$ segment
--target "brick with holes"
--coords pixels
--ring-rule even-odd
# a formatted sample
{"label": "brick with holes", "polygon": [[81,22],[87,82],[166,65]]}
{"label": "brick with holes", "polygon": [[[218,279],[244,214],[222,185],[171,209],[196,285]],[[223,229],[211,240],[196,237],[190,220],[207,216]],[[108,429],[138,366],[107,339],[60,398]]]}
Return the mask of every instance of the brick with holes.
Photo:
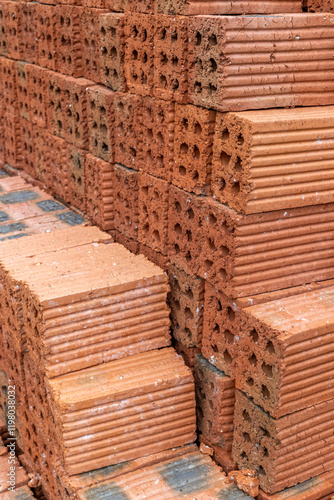
{"label": "brick with holes", "polygon": [[139,107],[140,126],[143,134],[140,149],[139,165],[141,170],[146,173],[158,177],[167,181],[171,181],[174,158],[174,124],[175,108],[174,103],[171,103],[146,96],[139,100]]}
{"label": "brick with holes", "polygon": [[169,260],[167,255],[164,255],[154,250],[148,246],[140,242],[139,247],[137,253],[144,255],[146,257],[152,262],[158,266],[166,272],[167,272],[167,268],[168,266]]}
{"label": "brick with holes", "polygon": [[233,461],[231,452],[226,451],[225,446],[216,445],[212,443],[206,438],[202,435],[199,435],[199,442],[212,449],[213,451],[212,457],[217,464],[221,466],[223,470],[226,474],[237,469],[237,465]]}
{"label": "brick with holes", "polygon": [[47,5],[36,3],[36,34],[38,41],[37,51],[38,65],[52,70],[57,70],[56,59],[57,37],[57,26],[58,18],[56,15],[56,8],[50,5]]}
{"label": "brick with holes", "polygon": [[195,197],[173,186],[171,188],[169,219],[169,236],[171,260],[178,264],[190,274],[200,276],[230,297],[240,297],[278,290],[322,280],[331,279],[334,262],[332,250],[333,242],[330,235],[332,226],[334,205],[332,204],[273,211],[268,213],[241,215],[209,197]]}
{"label": "brick with holes", "polygon": [[44,181],[47,188],[54,194],[65,200],[67,198],[67,194],[69,181],[69,175],[67,161],[67,145],[66,141],[60,138],[47,133],[45,147],[49,149],[45,155],[46,163],[45,168]]}
{"label": "brick with holes", "polygon": [[18,60],[22,59],[22,46],[21,42],[20,33],[22,29],[22,15],[21,17],[22,6],[21,2],[3,2],[3,13],[6,36],[6,54],[9,58]]}
{"label": "brick with holes", "polygon": [[5,14],[6,6],[5,8],[6,1],[0,3],[0,56],[6,56],[7,54],[7,44],[6,29],[5,18]]}
{"label": "brick with holes", "polygon": [[306,5],[307,3],[307,10],[310,12],[333,12],[334,10],[334,5],[333,0],[307,0]]}
{"label": "brick with holes", "polygon": [[5,153],[5,146],[4,127],[4,113],[2,109],[0,109],[0,162],[2,162],[4,164],[6,160]]}
{"label": "brick with holes", "polygon": [[18,61],[15,65],[16,74],[15,75],[17,95],[17,102],[18,112],[19,116],[27,120],[30,120],[30,111],[28,91],[28,69],[30,65],[24,62]]}
{"label": "brick with holes", "polygon": [[132,169],[139,170],[142,152],[143,136],[143,131],[141,115],[142,111],[142,97],[127,93],[116,92],[114,102],[114,130],[115,152],[115,162]]}
{"label": "brick with holes", "polygon": [[334,471],[330,471],[319,475],[295,486],[282,490],[282,491],[272,495],[268,494],[261,490],[259,491],[258,500],[285,500],[289,499],[298,500],[330,500],[333,498],[334,484]]}
{"label": "brick with holes", "polygon": [[173,184],[185,190],[199,194],[209,194],[210,190],[212,163],[213,137],[215,124],[215,111],[204,109],[196,106],[188,105],[181,105],[177,104],[175,112],[175,159],[173,173]]}
{"label": "brick with holes", "polygon": [[127,86],[130,92],[140,95],[152,95],[154,82],[154,18],[145,14],[131,13],[126,13],[124,18],[125,42],[125,73]]}
{"label": "brick with holes", "polygon": [[18,114],[17,91],[16,76],[16,65],[15,61],[5,58],[1,57],[0,60],[1,84],[0,82],[2,97],[1,108],[7,112],[13,114],[13,115]]}
{"label": "brick with holes", "polygon": [[334,327],[331,304],[334,292],[334,286],[321,288],[301,294],[245,308],[242,312],[242,319],[247,328],[241,328],[241,345],[245,344],[237,373],[237,387],[252,397],[255,403],[260,405],[274,417],[279,417],[333,398],[334,394],[332,385],[334,350],[332,342]]}
{"label": "brick with holes", "polygon": [[163,254],[167,254],[168,248],[168,215],[169,193],[169,183],[166,181],[147,174],[141,173],[139,177],[139,222],[138,241]]}
{"label": "brick with holes", "polygon": [[103,84],[115,91],[126,91],[126,84],[124,72],[124,52],[125,48],[124,27],[124,14],[120,13],[110,13],[106,14],[102,14],[99,18],[99,60],[100,70],[99,81]]}
{"label": "brick with holes", "polygon": [[64,5],[61,9],[55,8],[55,27],[57,35],[56,40],[56,67],[59,72],[69,76],[79,77],[83,76],[82,53],[83,49],[81,41],[81,22],[82,8],[68,5]]}
{"label": "brick with holes", "polygon": [[199,432],[213,444],[221,446],[228,452],[232,450],[233,430],[233,421],[235,398],[235,385],[232,379],[209,363],[200,353],[195,358],[194,371],[197,405],[197,419]]}
{"label": "brick with holes", "polygon": [[20,118],[5,111],[3,125],[4,129],[4,152],[7,163],[13,167],[20,168],[21,160],[21,147],[20,124]]}
{"label": "brick with holes", "polygon": [[30,63],[37,63],[38,57],[38,52],[36,34],[37,21],[36,14],[37,14],[35,2],[22,2],[21,5],[22,5],[20,15],[22,24],[21,28],[19,32],[19,39],[21,47],[20,51],[22,60],[26,61]]}
{"label": "brick with holes", "polygon": [[[189,100],[194,104],[223,111],[240,111],[251,109],[275,108],[297,106],[312,106],[333,104],[333,68],[331,58],[334,45],[332,20],[330,15],[299,13],[301,14],[277,14],[273,16],[193,16],[189,22]],[[321,52],[317,51],[321,45]]]}
{"label": "brick with holes", "polygon": [[20,164],[21,168],[26,172],[29,173],[33,171],[35,159],[35,153],[33,137],[33,126],[31,122],[21,117],[20,120],[20,134],[21,148],[20,155],[21,153]]}
{"label": "brick with holes", "polygon": [[301,0],[263,0],[254,2],[242,0],[235,0],[232,2],[229,0],[213,0],[209,1],[197,0],[158,0],[157,5],[158,12],[162,12],[168,14],[179,14],[192,16],[199,15],[213,15],[236,14],[266,14],[300,12],[302,11],[302,4]]}
{"label": "brick with holes", "polygon": [[113,135],[114,119],[113,104],[115,96],[114,92],[100,85],[96,85],[88,88],[87,92],[88,106],[89,147],[89,151],[96,156],[108,161],[113,161],[114,155],[114,146]]}
{"label": "brick with holes", "polygon": [[112,230],[114,226],[114,168],[112,164],[94,156],[87,152],[85,163],[85,187],[86,213],[92,222],[104,230]]}
{"label": "brick with holes", "polygon": [[155,12],[156,10],[156,0],[126,0],[126,10],[136,13],[151,14]]}
{"label": "brick with holes", "polygon": [[95,85],[92,81],[82,78],[65,77],[64,84],[64,97],[65,125],[64,138],[71,144],[82,149],[88,149],[89,144],[88,123],[88,118],[87,91],[89,87]]}
{"label": "brick with holes", "polygon": [[68,179],[68,188],[66,192],[66,197],[65,201],[77,208],[85,212],[86,205],[85,194],[85,160],[86,152],[68,143],[67,150],[67,157]]}
{"label": "brick with holes", "polygon": [[334,461],[333,427],[334,407],[334,400],[327,401],[276,419],[272,417],[243,393],[237,389],[236,398],[234,424],[233,457],[239,468],[249,468],[254,470],[260,481],[260,488],[267,493],[275,493],[322,473],[333,469]]}
{"label": "brick with holes", "polygon": [[47,77],[48,73],[47,70],[36,65],[29,64],[27,67],[27,85],[29,109],[29,115],[32,123],[40,127],[47,128],[47,120],[48,94]]}
{"label": "brick with holes", "polygon": [[168,269],[168,273],[171,290],[168,296],[171,311],[172,325],[171,323],[173,337],[187,347],[193,347],[200,346],[202,339],[203,317],[204,295],[204,280],[197,277],[193,278],[173,264],[169,264]]}
{"label": "brick with holes", "polygon": [[105,7],[111,11],[117,12],[118,13],[122,13],[128,11],[128,0],[105,0]]}
{"label": "brick with holes", "polygon": [[48,159],[50,152],[47,144],[48,132],[44,128],[33,126],[33,140],[35,157],[34,161],[34,165],[31,165],[31,169],[29,172],[26,168],[27,173],[39,181],[45,184],[46,180],[46,167]]}
{"label": "brick with holes", "polygon": [[100,84],[100,56],[101,50],[99,36],[100,16],[108,12],[107,10],[95,8],[84,8],[81,12],[82,40],[82,76],[95,82]]}
{"label": "brick with holes", "polygon": [[156,15],[155,20],[154,47],[154,95],[158,98],[163,99],[168,101],[187,102],[188,79],[187,77],[188,65],[187,61],[188,47],[188,22],[187,18],[160,15]]}
{"label": "brick with holes", "polygon": [[66,124],[66,98],[65,87],[67,79],[65,75],[58,73],[49,71],[46,73],[48,98],[47,109],[47,116],[48,128],[51,134],[64,138],[65,138]]}
{"label": "brick with holes", "polygon": [[115,170],[113,191],[114,195],[114,217],[115,229],[131,239],[138,240],[139,207],[139,197],[138,172],[118,164],[115,164],[114,171]]}

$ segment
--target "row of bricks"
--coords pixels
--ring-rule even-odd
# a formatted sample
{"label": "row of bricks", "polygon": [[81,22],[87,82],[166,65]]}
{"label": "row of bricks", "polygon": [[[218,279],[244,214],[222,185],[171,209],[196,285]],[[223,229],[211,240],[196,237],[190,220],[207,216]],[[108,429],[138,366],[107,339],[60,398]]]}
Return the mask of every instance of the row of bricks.
{"label": "row of bricks", "polygon": [[[0,54],[14,59],[27,61],[71,76],[88,78],[107,85],[116,90],[127,88],[137,95],[154,95],[164,99],[191,103],[223,111],[253,109],[334,104],[331,55],[333,48],[333,30],[331,14],[291,14],[272,17],[216,16],[178,17],[132,13],[120,14],[106,14],[106,10],[96,9],[88,10],[82,7],[64,6],[61,10],[56,7],[32,3],[3,2],[0,48]],[[303,53],[297,60],[290,53]],[[314,53],[320,46],[322,51],[315,58]],[[241,51],[247,40],[247,51]],[[255,31],[260,35],[254,36]]]}
{"label": "row of bricks", "polygon": [[[0,84],[0,100],[2,109],[9,113],[18,115],[44,128],[48,128],[49,132],[82,149],[89,149],[94,155],[155,176],[168,181],[181,189],[201,195],[208,195],[240,212],[253,213],[331,202],[331,187],[334,181],[333,169],[327,168],[334,160],[333,151],[329,147],[334,124],[333,106],[329,106],[291,110],[270,110],[263,112],[221,113],[191,105],[163,101],[155,98],[111,91],[86,79],[69,77],[31,64],[27,64],[0,57],[0,72],[3,77]],[[305,174],[305,160],[310,163]]]}

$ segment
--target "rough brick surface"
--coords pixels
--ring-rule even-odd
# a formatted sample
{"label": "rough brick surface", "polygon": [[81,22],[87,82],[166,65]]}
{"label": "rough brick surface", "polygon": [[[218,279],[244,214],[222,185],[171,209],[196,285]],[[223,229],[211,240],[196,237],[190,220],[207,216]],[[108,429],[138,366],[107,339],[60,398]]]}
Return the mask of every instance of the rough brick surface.
{"label": "rough brick surface", "polygon": [[200,278],[193,278],[186,273],[181,269],[171,263],[168,267],[168,273],[171,290],[168,296],[169,303],[171,308],[172,328],[173,337],[187,347],[193,347],[200,346],[202,339],[203,317],[204,295],[204,281]]}
{"label": "rough brick surface", "polygon": [[[195,104],[224,111],[234,111],[291,106],[311,106],[333,104],[333,68],[331,58],[334,43],[333,36],[334,28],[329,14],[299,14],[267,16],[203,16],[193,17],[189,23],[189,99]],[[321,47],[321,55],[314,57],[318,47]]]}
{"label": "rough brick surface", "polygon": [[22,26],[19,32],[19,42],[21,46],[20,52],[22,60],[26,61],[30,63],[37,63],[38,57],[38,50],[37,45],[38,41],[36,38],[36,4],[33,2],[22,2],[21,5],[20,14]]}
{"label": "rough brick surface", "polygon": [[138,172],[115,163],[114,172],[114,184],[113,188],[114,208],[114,219],[115,229],[131,239],[138,240],[139,207],[139,197]]}
{"label": "rough brick surface", "polygon": [[20,168],[21,154],[21,148],[20,125],[20,118],[7,112],[4,115],[3,128],[4,126],[4,152],[6,160],[12,167]]}
{"label": "rough brick surface", "polygon": [[111,164],[90,154],[87,154],[85,164],[85,186],[86,212],[91,221],[102,229],[105,230],[110,230],[114,228],[114,224],[113,220],[114,216],[114,169]]}
{"label": "rough brick surface", "polygon": [[141,125],[142,121],[140,117],[141,107],[141,97],[135,95],[118,92],[116,92],[114,102],[115,122],[114,120],[115,162],[132,169],[139,170],[140,162],[140,156],[142,153],[143,133]]}
{"label": "rough brick surface", "polygon": [[112,161],[114,152],[113,135],[113,124],[114,120],[113,113],[113,104],[115,93],[112,91],[102,86],[93,86],[88,88],[87,92],[88,104],[89,143],[89,151],[96,156],[108,161]]}
{"label": "rough brick surface", "polygon": [[187,98],[188,82],[187,76],[188,64],[187,60],[188,50],[188,30],[186,18],[158,15],[155,18],[154,51],[154,93],[157,98],[171,101],[186,102]]}
{"label": "rough brick surface", "polygon": [[127,85],[130,91],[136,94],[143,95],[152,95],[154,79],[154,18],[143,14],[131,13],[126,13],[124,17],[125,35],[125,73]]}
{"label": "rough brick surface", "polygon": [[42,182],[45,183],[46,179],[46,169],[47,161],[49,154],[47,146],[47,140],[48,134],[43,128],[37,127],[33,127],[33,138],[35,158],[31,170],[27,170],[28,174]]}
{"label": "rough brick surface", "polygon": [[0,55],[2,56],[6,56],[7,54],[7,40],[6,33],[5,14],[6,8],[5,6],[6,2],[1,2],[0,5]]}
{"label": "rough brick surface", "polygon": [[83,50],[81,42],[81,17],[82,9],[79,7],[74,7],[69,5],[65,5],[60,9],[55,6],[54,10],[56,18],[55,23],[55,27],[57,35],[56,42],[56,65],[57,71],[66,75],[77,77],[83,76],[82,51]]}
{"label": "rough brick surface", "polygon": [[216,113],[199,107],[188,105],[176,105],[175,116],[175,157],[173,173],[173,184],[187,191],[195,192],[197,194],[210,194],[210,190],[212,163],[213,135],[215,124],[215,117]]}
{"label": "rough brick surface", "polygon": [[168,261],[168,256],[161,254],[161,253],[154,250],[148,246],[144,244],[140,243],[138,251],[136,253],[144,255],[147,258],[166,272],[167,272],[167,268],[169,260]]}
{"label": "rough brick surface", "polygon": [[65,140],[47,133],[45,147],[47,150],[44,157],[45,178],[40,179],[45,182],[46,187],[54,194],[65,200],[67,198],[67,194],[69,179],[67,160],[67,144]]}
{"label": "rough brick surface", "polygon": [[15,78],[17,95],[17,105],[19,116],[27,120],[30,120],[30,109],[28,91],[28,72],[29,64],[22,62],[16,62],[15,68],[16,70]]}
{"label": "rough brick surface", "polygon": [[139,102],[139,111],[140,127],[142,134],[142,141],[140,145],[139,160],[139,166],[141,171],[168,181],[171,181],[174,157],[174,104],[148,97],[143,97]]}
{"label": "rough brick surface", "polygon": [[65,200],[73,206],[85,212],[86,203],[85,196],[85,162],[86,152],[70,144],[67,147],[67,156],[68,182],[67,199]]}
{"label": "rough brick surface", "polygon": [[36,33],[38,40],[37,54],[38,60],[38,64],[43,67],[53,70],[57,70],[56,48],[57,50],[57,37],[56,32],[58,19],[56,14],[56,10],[53,6],[36,3]]}
{"label": "rough brick surface", "polygon": [[124,50],[125,46],[124,29],[124,15],[119,13],[107,13],[109,14],[104,14],[99,17],[99,41],[100,51],[99,55],[100,63],[100,72],[99,81],[103,84],[115,91],[126,91],[126,85],[124,71]]}
{"label": "rough brick surface", "polygon": [[234,381],[229,377],[209,363],[202,355],[197,355],[195,361],[194,372],[197,402],[197,422],[199,432],[213,444],[223,446],[226,451],[231,451],[232,447],[233,431],[233,421],[235,397],[235,392]]}
{"label": "rough brick surface", "polygon": [[228,0],[215,0],[211,1],[199,0],[158,0],[157,5],[158,11],[168,14],[199,15],[212,15],[235,14],[264,14],[302,12],[302,4],[301,0],[273,0],[255,1],[235,0],[232,2]]}
{"label": "rough brick surface", "polygon": [[33,171],[34,167],[35,159],[35,151],[33,137],[33,127],[31,122],[20,117],[20,144],[21,142],[20,155],[21,155],[20,164],[21,168],[25,171]]}
{"label": "rough brick surface", "polygon": [[66,126],[65,122],[66,118],[66,97],[65,92],[66,76],[55,72],[47,72],[46,75],[48,87],[48,105],[47,109],[48,117],[47,115],[48,128],[51,134],[64,138],[65,138]]}
{"label": "rough brick surface", "polygon": [[4,22],[6,30],[6,41],[7,51],[6,55],[12,59],[20,60],[22,57],[22,52],[21,41],[19,35],[22,29],[22,21],[21,10],[22,4],[19,2],[3,2],[3,8]]}
{"label": "rough brick surface", "polygon": [[168,182],[146,174],[141,174],[139,178],[139,222],[138,241],[161,253],[166,254],[168,246],[168,214],[169,192],[169,186]]}
{"label": "rough brick surface", "polygon": [[213,450],[212,456],[215,462],[222,467],[223,471],[227,474],[232,471],[234,471],[237,469],[237,465],[235,463],[232,458],[231,452],[226,451],[225,446],[216,445],[212,443],[202,435],[200,435],[199,438],[200,443],[205,445]]}
{"label": "rough brick surface", "polygon": [[0,58],[1,83],[2,103],[1,108],[7,112],[13,114],[17,114],[18,110],[17,94],[16,77],[16,65],[15,61],[4,58]]}
{"label": "rough brick surface", "polygon": [[333,430],[332,422],[334,409],[334,400],[328,401],[277,419],[272,418],[260,407],[256,405],[241,392],[236,390],[236,398],[234,426],[233,456],[239,468],[243,467],[254,469],[260,481],[260,487],[267,493],[273,493],[294,485],[325,472],[333,469],[334,459]]}
{"label": "rough brick surface", "polygon": [[306,5],[307,3],[307,10],[310,12],[333,12],[334,8],[334,5],[333,0],[307,0]]}
{"label": "rough brick surface", "polygon": [[217,200],[241,212],[252,213],[331,202],[331,190],[334,185],[333,171],[329,167],[334,161],[333,153],[329,146],[331,139],[334,122],[333,117],[334,108],[330,106],[278,110],[250,111],[242,113],[218,114],[214,142],[212,191]]}
{"label": "rough brick surface", "polygon": [[32,123],[46,129],[47,125],[48,91],[47,78],[48,73],[45,69],[35,65],[29,64],[27,67],[27,77],[28,83],[27,87],[28,95],[29,115]]}
{"label": "rough brick surface", "polygon": [[81,29],[83,34],[82,37],[82,75],[86,78],[100,84],[100,56],[101,50],[99,36],[100,16],[108,11],[95,8],[84,8],[81,12]]}
{"label": "rough brick surface", "polygon": [[330,471],[308,480],[295,486],[293,486],[282,491],[272,495],[268,494],[261,490],[259,491],[258,500],[286,500],[290,498],[294,500],[331,500],[332,495],[334,488],[334,475],[333,471]]}

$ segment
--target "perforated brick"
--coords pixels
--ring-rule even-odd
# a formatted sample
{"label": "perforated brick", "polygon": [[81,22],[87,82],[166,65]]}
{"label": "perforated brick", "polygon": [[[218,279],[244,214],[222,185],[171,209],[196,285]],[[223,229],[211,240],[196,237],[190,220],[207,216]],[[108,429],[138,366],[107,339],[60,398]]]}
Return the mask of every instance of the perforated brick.
{"label": "perforated brick", "polygon": [[113,135],[114,121],[113,104],[115,96],[114,92],[102,86],[93,86],[88,88],[87,92],[88,102],[89,145],[89,149],[92,154],[105,160],[106,161],[113,161],[114,147]]}
{"label": "perforated brick", "polygon": [[82,76],[95,82],[100,84],[100,60],[101,46],[99,37],[100,17],[103,14],[107,13],[109,11],[98,8],[84,8],[81,12],[82,48]]}
{"label": "perforated brick", "polygon": [[57,71],[66,75],[77,77],[83,76],[82,56],[81,29],[81,22],[82,8],[68,5],[65,5],[60,9],[55,8],[55,14],[56,18],[55,25],[57,35],[56,44],[56,65]]}
{"label": "perforated brick", "polygon": [[175,111],[175,159],[173,173],[173,184],[183,189],[200,194],[209,194],[210,190],[212,163],[213,138],[215,123],[215,112],[198,107],[189,105],[177,105]]}
{"label": "perforated brick", "polygon": [[6,45],[7,49],[6,54],[9,58],[18,60],[22,58],[21,41],[19,35],[22,29],[22,19],[20,14],[21,12],[22,4],[19,2],[3,2],[3,9],[4,21],[6,33]]}
{"label": "perforated brick", "polygon": [[124,27],[124,15],[119,13],[107,13],[109,14],[104,14],[99,17],[99,47],[100,51],[99,55],[100,63],[100,72],[99,81],[103,84],[115,91],[126,91],[126,84],[124,72],[124,52],[125,48]]}
{"label": "perforated brick", "polygon": [[48,94],[48,105],[47,109],[48,117],[48,127],[51,134],[64,138],[65,138],[66,124],[66,109],[65,94],[66,76],[55,72],[48,72],[47,75],[48,86],[47,90]]}
{"label": "perforated brick", "polygon": [[8,163],[13,167],[20,168],[21,143],[20,130],[20,121],[19,117],[6,112],[4,115],[3,128],[4,126],[4,146],[6,162]]}
{"label": "perforated brick", "polygon": [[197,413],[197,420],[199,432],[213,444],[221,446],[228,452],[232,450],[233,430],[233,422],[235,398],[235,387],[232,379],[209,363],[201,354],[195,357],[194,373],[196,385]]}
{"label": "perforated brick", "polygon": [[17,93],[16,78],[16,65],[15,61],[5,58],[0,58],[0,62],[1,80],[0,86],[2,94],[2,107],[5,111],[14,115],[18,113]]}
{"label": "perforated brick", "polygon": [[46,162],[45,183],[47,188],[53,193],[62,199],[66,199],[69,181],[69,177],[67,159],[67,143],[61,138],[48,134],[46,138],[46,147],[49,148],[48,153],[46,156]]}
{"label": "perforated brick", "polygon": [[116,92],[114,102],[114,118],[115,162],[132,169],[139,170],[142,151],[143,135],[142,120],[140,114],[142,110],[141,106],[142,98],[133,94]]}
{"label": "perforated brick", "polygon": [[35,2],[22,2],[21,5],[20,15],[22,24],[21,28],[19,32],[19,42],[21,46],[20,52],[22,60],[26,61],[30,63],[37,63],[38,57],[38,52],[36,34],[37,21],[36,14],[37,14]]}
{"label": "perforated brick", "polygon": [[160,12],[171,14],[180,14],[192,16],[199,15],[212,15],[235,14],[266,14],[300,12],[302,11],[302,4],[301,0],[267,0],[255,1],[235,0],[232,2],[229,0],[213,0],[209,1],[195,0],[158,0],[157,10]]}
{"label": "perforated brick", "polygon": [[307,9],[310,12],[333,12],[334,10],[334,5],[333,0],[308,0],[306,1]]}
{"label": "perforated brick", "polygon": [[167,253],[168,243],[168,215],[169,193],[169,186],[168,182],[146,174],[141,173],[139,180],[139,227],[138,238],[139,242],[143,243],[155,250],[165,254]]}
{"label": "perforated brick", "polygon": [[154,18],[143,14],[131,13],[126,13],[124,19],[125,41],[125,73],[127,86],[131,92],[141,95],[152,95],[154,80]]}
{"label": "perforated brick", "polygon": [[56,10],[53,6],[36,3],[36,35],[38,39],[38,45],[37,49],[38,55],[38,65],[53,70],[57,69],[56,51],[57,47],[57,26],[58,18],[56,14]]}
{"label": "perforated brick", "polygon": [[6,34],[5,13],[5,6],[4,6],[6,2],[1,2],[0,5],[0,55],[2,56],[6,56],[7,54],[7,40]]}
{"label": "perforated brick", "polygon": [[48,132],[43,128],[34,126],[33,129],[33,140],[35,156],[34,163],[30,172],[26,170],[28,174],[40,181],[45,183],[46,179],[46,172],[48,157],[50,153],[48,149],[47,140]]}
{"label": "perforated brick", "polygon": [[21,117],[20,120],[20,130],[21,152],[20,150],[21,156],[20,165],[23,170],[29,173],[34,170],[35,154],[33,138],[33,126],[31,122]]}
{"label": "perforated brick", "polygon": [[201,346],[203,321],[204,291],[204,281],[200,278],[193,278],[173,264],[169,264],[168,269],[169,282],[171,289],[168,297],[171,310],[171,325],[173,337],[187,347]]}
{"label": "perforated brick", "polygon": [[139,208],[138,207],[139,201],[138,172],[115,163],[114,185],[113,189],[114,203],[114,215],[115,229],[123,234],[127,237],[136,240],[138,239]]}
{"label": "perforated brick", "polygon": [[15,81],[16,79],[17,98],[18,112],[21,117],[27,120],[30,120],[30,111],[28,91],[28,72],[29,64],[22,62],[16,62],[16,76]]}
{"label": "perforated brick", "polygon": [[187,77],[188,65],[187,59],[188,49],[188,22],[186,18],[160,15],[155,15],[155,22],[154,47],[154,92],[155,96],[162,99],[180,102],[187,102],[188,79]]}
{"label": "perforated brick", "polygon": [[94,156],[88,153],[86,156],[85,167],[85,187],[86,209],[87,214],[92,222],[104,230],[110,230],[114,228],[114,169],[112,164]]}
{"label": "perforated brick", "polygon": [[46,128],[47,126],[48,93],[48,85],[47,78],[48,74],[47,70],[36,65],[28,65],[27,70],[27,77],[28,83],[27,88],[28,94],[29,114],[31,122],[36,125]]}
{"label": "perforated brick", "polygon": [[67,199],[65,201],[77,208],[84,211],[86,206],[85,201],[85,160],[86,152],[70,144],[67,147],[67,157],[68,179]]}
{"label": "perforated brick", "polygon": [[174,157],[174,103],[170,103],[150,97],[143,97],[139,102],[139,117],[142,134],[142,142],[140,145],[139,165],[141,171],[168,181],[171,180]]}

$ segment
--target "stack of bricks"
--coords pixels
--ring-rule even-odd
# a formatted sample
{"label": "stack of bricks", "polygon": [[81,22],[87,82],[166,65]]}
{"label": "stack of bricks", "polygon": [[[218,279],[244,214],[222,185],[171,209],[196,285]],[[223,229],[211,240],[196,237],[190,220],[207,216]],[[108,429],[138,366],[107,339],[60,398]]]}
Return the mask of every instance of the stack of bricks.
{"label": "stack of bricks", "polygon": [[[216,1],[182,0],[80,0],[64,2],[2,2],[0,9],[0,162],[23,171],[63,202],[71,205],[133,253],[144,255],[168,273],[173,344],[194,373],[196,388],[199,439],[227,473],[237,467],[254,470],[260,481],[259,499],[326,498],[333,492],[334,449],[333,338],[333,304],[334,124],[334,3],[315,0]],[[46,477],[52,491],[64,498],[71,487],[66,476],[90,470],[88,417],[81,431],[74,429],[75,414],[88,416],[88,400],[70,402],[69,389],[87,383],[87,393],[102,390],[95,378],[117,388],[109,362],[122,367],[122,337],[118,337],[119,360],[109,358],[102,332],[93,329],[104,350],[87,355],[86,347],[73,338],[74,359],[68,355],[64,337],[69,334],[49,308],[44,320],[43,300],[55,300],[42,285],[33,264],[47,271],[56,284],[62,269],[71,276],[71,268],[58,247],[59,263],[52,269],[53,251],[2,263],[11,277],[5,288],[7,294],[13,293],[16,281],[28,283],[23,291],[15,295],[22,304],[22,322],[27,325],[24,340],[17,334],[22,373],[36,381],[49,380],[34,397],[34,419],[49,410],[58,427],[53,436],[49,422],[43,425],[57,456],[56,472]],[[154,355],[146,352],[143,332],[138,337],[138,368]],[[8,315],[5,336],[19,327],[12,310]],[[55,460],[46,453],[42,464],[31,449],[34,464],[39,470]],[[99,358],[107,364],[81,365],[80,348],[84,359]],[[143,463],[144,473],[160,482],[160,473]],[[124,482],[110,477],[114,494],[124,490]],[[82,379],[81,370],[92,372],[93,383]],[[117,446],[110,440],[115,462],[119,461]],[[66,421],[66,437],[59,432],[61,421]],[[109,436],[100,416],[101,436]],[[129,470],[134,483],[142,477]],[[108,268],[101,253],[101,272]],[[127,496],[136,499],[129,482]],[[94,490],[81,498],[99,497]],[[1,314],[5,317],[9,306],[3,303]],[[52,333],[48,342],[46,318]],[[44,451],[51,445],[43,442]]]}

